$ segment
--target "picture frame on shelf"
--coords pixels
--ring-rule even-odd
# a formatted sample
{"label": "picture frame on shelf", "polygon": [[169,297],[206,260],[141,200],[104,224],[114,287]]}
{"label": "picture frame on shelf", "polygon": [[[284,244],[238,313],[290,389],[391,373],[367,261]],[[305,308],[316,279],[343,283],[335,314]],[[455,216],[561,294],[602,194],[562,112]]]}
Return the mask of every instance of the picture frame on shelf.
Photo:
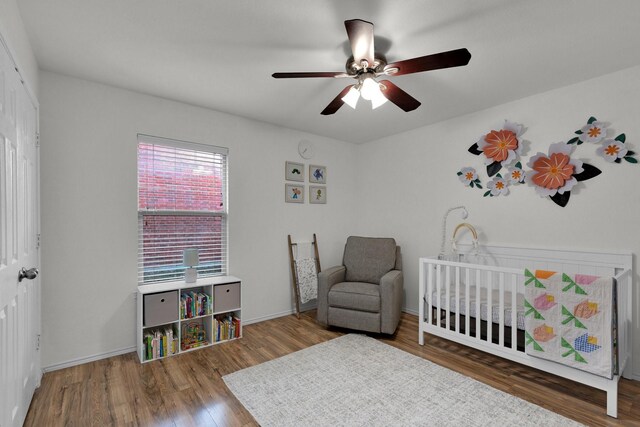
{"label": "picture frame on shelf", "polygon": [[304,177],[304,164],[290,161],[285,161],[285,179],[288,181],[293,181],[304,182],[305,178]]}
{"label": "picture frame on shelf", "polygon": [[313,186],[309,185],[309,204],[327,204],[326,186]]}
{"label": "picture frame on shelf", "polygon": [[304,194],[305,190],[304,185],[292,184],[285,184],[285,202],[290,203],[304,203]]}
{"label": "picture frame on shelf", "polygon": [[326,184],[326,166],[314,165],[309,165],[309,183],[318,184]]}

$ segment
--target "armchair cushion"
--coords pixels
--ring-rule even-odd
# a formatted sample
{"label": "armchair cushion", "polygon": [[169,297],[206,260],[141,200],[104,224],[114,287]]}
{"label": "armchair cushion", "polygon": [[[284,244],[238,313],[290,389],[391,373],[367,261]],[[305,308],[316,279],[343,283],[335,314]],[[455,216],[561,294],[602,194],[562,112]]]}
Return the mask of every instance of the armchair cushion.
{"label": "armchair cushion", "polygon": [[350,236],[347,240],[344,254],[343,263],[346,268],[346,276],[345,281],[350,282],[361,282],[379,284],[381,278],[395,267],[396,263],[396,241],[392,238],[368,238],[364,237]]}
{"label": "armchair cushion", "polygon": [[344,266],[335,266],[318,273],[318,280],[317,317],[319,322],[323,324],[328,324],[328,295],[331,288],[336,284],[344,281],[345,277],[345,272],[346,270]]}
{"label": "armchair cushion", "polygon": [[395,331],[397,325],[400,319],[403,296],[403,273],[399,270],[392,270],[381,279],[380,289],[381,303],[381,332],[391,334]]}
{"label": "armchair cushion", "polygon": [[333,286],[329,292],[328,298],[329,306],[376,313],[380,312],[380,287],[374,284],[361,282],[342,282]]}

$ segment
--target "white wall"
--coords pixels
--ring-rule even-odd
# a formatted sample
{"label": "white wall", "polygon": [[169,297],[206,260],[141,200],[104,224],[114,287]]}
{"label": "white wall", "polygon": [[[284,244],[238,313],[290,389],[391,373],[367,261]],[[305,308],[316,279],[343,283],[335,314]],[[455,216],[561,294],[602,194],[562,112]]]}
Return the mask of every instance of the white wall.
{"label": "white wall", "polygon": [[17,4],[15,0],[2,0],[0,3],[0,33],[9,46],[22,76],[25,80],[29,88],[37,98],[38,92],[38,66],[27,35],[24,26]]}
{"label": "white wall", "polygon": [[[344,143],[191,106],[46,72],[41,73],[43,288],[43,367],[134,346],[134,305],[131,293],[135,290],[137,252],[135,134],[142,133],[230,147],[230,272],[244,279],[244,317],[257,320],[290,311],[292,303],[286,244],[287,233],[306,241],[314,231],[319,235],[322,264],[326,267],[340,262],[345,238],[351,234],[394,237],[403,246],[407,310],[417,311],[417,257],[439,252],[441,215],[450,207],[464,203],[470,211],[469,221],[479,229],[482,243],[640,252],[640,189],[637,185],[640,165],[607,163],[595,156],[595,146],[583,143],[575,153],[603,170],[603,174],[576,187],[565,209],[538,197],[530,186],[516,187],[508,197],[482,198],[482,191],[466,188],[459,182],[455,172],[465,165],[482,169],[480,159],[466,150],[481,135],[507,118],[527,126],[523,139],[530,141],[527,156],[547,149],[550,143],[568,140],[591,114],[610,122],[617,133],[625,132],[632,149],[640,151],[639,125],[640,66],[360,146]],[[283,203],[284,160],[299,160],[295,147],[300,139],[314,140],[317,148],[313,162],[329,166],[328,205],[296,205]],[[452,215],[448,233],[460,219]],[[635,357],[635,373],[640,372],[640,357]],[[634,298],[636,313],[640,308],[638,292]],[[635,339],[636,354],[640,354],[640,339]],[[635,336],[640,336],[637,318]]]}
{"label": "white wall", "polygon": [[[134,346],[135,320],[134,292],[137,285],[137,225],[136,134],[140,133],[229,147],[229,223],[230,273],[243,279],[243,317],[249,321],[288,312],[293,308],[286,237],[290,233],[297,239],[310,241],[314,232],[318,234],[321,262],[327,266],[340,262],[345,239],[353,228],[353,193],[355,149],[353,145],[200,108],[47,72],[41,72],[41,125],[43,332],[43,366],[46,367]],[[302,139],[313,141],[316,147],[313,163],[328,166],[327,205],[284,204],[284,162],[290,160],[305,162],[297,155],[297,143]]]}
{"label": "white wall", "polygon": [[[538,196],[533,188],[527,186],[512,188],[512,193],[506,197],[483,198],[483,191],[464,187],[455,173],[462,167],[471,166],[482,169],[480,158],[466,151],[479,137],[507,119],[523,124],[528,128],[522,137],[530,142],[528,155],[547,151],[549,144],[568,140],[593,114],[600,120],[609,121],[617,133],[625,133],[632,150],[640,153],[640,66],[619,72],[401,134],[358,147],[358,185],[359,233],[394,236],[403,247],[405,272],[406,308],[417,312],[418,295],[417,260],[421,256],[438,254],[440,245],[442,217],[448,208],[465,204],[471,214],[467,220],[479,230],[481,243],[542,247],[589,249],[640,252],[640,164],[609,164],[595,154],[596,145],[584,143],[574,152],[583,160],[600,168],[603,172],[600,176],[583,182],[573,190],[568,206],[562,208]],[[635,292],[635,356],[634,372],[640,376],[640,331],[638,315],[640,311],[640,292]],[[450,215],[447,239],[451,238],[453,227],[461,221],[458,211]],[[633,282],[638,285],[637,273]]]}

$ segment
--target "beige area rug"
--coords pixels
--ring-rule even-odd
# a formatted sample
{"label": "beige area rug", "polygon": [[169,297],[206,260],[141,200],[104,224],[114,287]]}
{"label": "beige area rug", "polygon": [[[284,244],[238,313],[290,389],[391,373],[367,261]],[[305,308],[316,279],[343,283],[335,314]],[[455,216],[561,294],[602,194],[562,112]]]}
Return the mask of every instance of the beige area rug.
{"label": "beige area rug", "polygon": [[241,370],[223,377],[225,383],[261,426],[513,426],[580,426],[581,424],[443,367],[363,335],[349,334],[256,366]]}

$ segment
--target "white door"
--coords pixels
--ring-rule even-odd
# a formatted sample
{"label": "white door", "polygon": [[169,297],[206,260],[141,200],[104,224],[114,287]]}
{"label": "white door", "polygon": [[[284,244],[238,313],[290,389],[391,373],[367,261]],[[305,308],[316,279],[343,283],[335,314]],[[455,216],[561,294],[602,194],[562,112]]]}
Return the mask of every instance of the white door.
{"label": "white door", "polygon": [[30,99],[12,62],[4,47],[0,43],[0,426],[19,426],[23,423],[32,397],[41,376],[39,348],[40,320],[40,278],[19,280],[20,269],[39,268],[39,207],[38,186],[37,110]]}

